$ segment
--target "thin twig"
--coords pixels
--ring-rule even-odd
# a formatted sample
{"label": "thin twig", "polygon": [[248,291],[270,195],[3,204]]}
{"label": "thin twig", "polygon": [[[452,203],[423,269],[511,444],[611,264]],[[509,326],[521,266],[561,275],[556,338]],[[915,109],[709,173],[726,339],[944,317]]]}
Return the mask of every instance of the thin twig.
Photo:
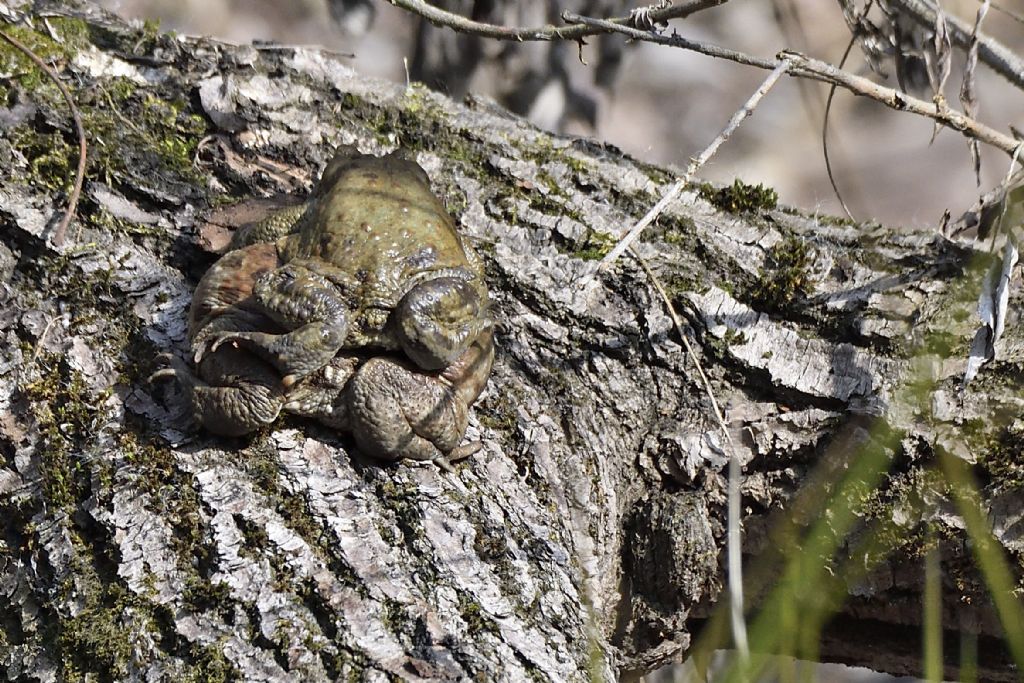
{"label": "thin twig", "polygon": [[[416,14],[433,24],[447,27],[459,32],[502,40],[523,41],[578,40],[588,36],[607,32],[607,29],[600,29],[578,23],[570,26],[518,27],[508,27],[476,21],[444,10],[421,0],[388,0],[391,4]],[[651,10],[649,16],[652,23],[662,23],[675,18],[683,18],[703,10],[723,4],[728,0],[690,0],[679,5]],[[628,15],[608,20],[620,24],[627,24],[632,20]]]}
{"label": "thin twig", "polygon": [[[988,250],[990,254],[995,252],[996,240],[999,234],[1003,232],[1003,225],[1005,216],[1010,202],[1007,197],[1002,203],[999,217],[995,222],[995,228],[991,232],[991,239]],[[1001,186],[1007,188],[1007,193],[1014,176],[1014,170],[1018,163],[1021,150],[1024,148],[1024,143],[1022,141],[1011,160]]]}
{"label": "thin twig", "polygon": [[724,129],[699,156],[691,161],[685,173],[665,194],[660,201],[643,216],[602,260],[598,269],[605,269],[611,266],[649,224],[653,222],[689,183],[696,172],[732,134],[743,120],[749,116],[760,101],[790,67],[789,62],[783,59],[747,101],[732,117]]}
{"label": "thin twig", "polygon": [[[843,210],[849,219],[856,221],[841,194],[834,177],[829,153],[828,140],[829,122],[832,105],[837,86],[833,83],[829,88],[823,119],[822,134],[822,149],[828,178],[832,188]],[[839,69],[843,67],[856,41],[855,37],[851,38],[843,54],[839,64]]]}
{"label": "thin twig", "polygon": [[27,47],[4,31],[0,30],[0,37],[24,54],[42,70],[55,84],[68,104],[75,126],[79,142],[79,158],[73,187],[70,195],[66,212],[55,230],[53,244],[58,247],[62,245],[68,225],[75,214],[85,176],[87,147],[85,131],[82,122],[81,117],[70,92],[60,80],[57,74],[39,57]]}
{"label": "thin twig", "polygon": [[59,318],[59,316],[52,316],[47,321],[42,332],[37,339],[30,362],[30,365],[35,364],[44,345],[46,336],[50,331],[55,323]]}
{"label": "thin twig", "polygon": [[865,96],[898,111],[903,111],[927,117],[961,133],[997,148],[1009,155],[1013,154],[1018,141],[947,106],[918,99],[896,90],[876,84],[868,79],[843,71],[828,63],[791,51],[780,52],[775,59],[764,59],[726,48],[687,39],[677,35],[668,36],[638,30],[597,19],[581,17],[571,13],[562,13],[565,21],[576,21],[628,36],[632,39],[689,50],[766,70],[775,69],[783,59],[792,61],[789,75],[837,85],[857,95]]}
{"label": "thin twig", "polygon": [[678,335],[695,367],[711,404],[717,423],[724,436],[729,463],[727,500],[728,514],[727,555],[727,578],[730,597],[730,613],[735,646],[744,665],[749,659],[749,648],[744,617],[744,602],[742,568],[742,531],[740,481],[742,472],[736,448],[715,395],[714,390],[685,332],[680,318],[660,281],[643,258],[631,248],[630,253],[638,262],[664,302]]}

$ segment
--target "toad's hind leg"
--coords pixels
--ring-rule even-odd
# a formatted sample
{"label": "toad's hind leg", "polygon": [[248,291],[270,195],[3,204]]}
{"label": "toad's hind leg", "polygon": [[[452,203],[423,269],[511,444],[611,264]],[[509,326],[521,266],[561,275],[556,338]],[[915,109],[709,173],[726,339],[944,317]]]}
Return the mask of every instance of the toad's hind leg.
{"label": "toad's hind leg", "polygon": [[388,358],[374,358],[364,364],[350,382],[347,390],[348,412],[354,437],[360,448],[371,456],[390,460],[404,458],[437,462],[443,466],[449,458],[455,459],[471,454],[475,448],[458,448],[468,424],[468,406],[447,381],[436,376],[412,371],[398,361]]}
{"label": "toad's hind leg", "polygon": [[273,422],[280,412],[284,399],[279,379],[273,369],[251,354],[226,349],[206,355],[200,366],[201,377],[194,374],[190,368],[176,357],[165,355],[163,359],[171,365],[152,374],[150,380],[175,379],[181,383],[189,400],[194,419],[211,432],[227,436],[245,435]]}

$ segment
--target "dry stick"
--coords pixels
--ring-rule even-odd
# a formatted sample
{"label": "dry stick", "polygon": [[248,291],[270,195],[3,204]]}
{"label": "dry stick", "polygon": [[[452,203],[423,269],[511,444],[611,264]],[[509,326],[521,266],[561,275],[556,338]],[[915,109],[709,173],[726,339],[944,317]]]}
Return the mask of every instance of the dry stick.
{"label": "dry stick", "polygon": [[749,661],[749,648],[745,622],[743,617],[744,607],[741,544],[740,481],[741,469],[736,448],[728,429],[710,382],[693,347],[690,343],[678,314],[661,283],[648,264],[635,250],[629,249],[630,253],[639,263],[664,302],[676,330],[697,371],[713,409],[715,417],[724,436],[729,458],[728,489],[727,579],[730,598],[730,615],[735,646],[743,663]]}
{"label": "dry stick", "polygon": [[1018,143],[1015,139],[981,123],[947,106],[925,101],[877,84],[868,79],[845,72],[828,63],[791,51],[781,51],[775,59],[766,59],[714,45],[691,40],[675,35],[667,36],[635,29],[598,19],[588,18],[567,12],[562,15],[564,20],[581,23],[625,35],[633,39],[695,51],[707,55],[767,70],[775,69],[783,59],[790,61],[789,75],[836,85],[856,94],[870,98],[898,111],[903,111],[927,117],[960,132],[967,137],[979,140],[1012,155]]}
{"label": "dry stick", "polygon": [[599,265],[599,270],[606,269],[612,265],[648,225],[654,221],[679,194],[691,180],[696,171],[704,164],[731,135],[743,120],[749,116],[760,101],[790,67],[788,59],[783,59],[741,108],[736,111],[724,129],[698,157],[692,160],[685,173],[646,214],[641,220],[634,225],[618,243],[602,260]]}
{"label": "dry stick", "polygon": [[[990,254],[995,252],[996,240],[999,234],[1003,233],[1003,220],[1005,216],[1010,202],[1007,197],[1002,203],[1002,205],[999,218],[995,221],[995,228],[992,232],[988,250]],[[1014,176],[1014,170],[1018,163],[1021,151],[1024,146],[1024,141],[1018,147],[1011,160],[1004,179],[1002,183],[999,187],[1006,188],[1007,193]],[[1012,234],[1008,234],[1008,239],[1012,239]]]}
{"label": "dry stick", "polygon": [[56,228],[53,239],[53,244],[58,247],[62,245],[68,225],[75,213],[83,184],[85,172],[87,147],[85,132],[79,112],[70,93],[53,70],[39,57],[27,47],[4,31],[0,30],[0,37],[27,56],[32,61],[54,82],[69,106],[74,122],[79,142],[79,157],[75,180],[65,215]]}
{"label": "dry stick", "polygon": [[[584,37],[607,32],[607,29],[597,29],[581,24],[570,26],[556,26],[550,25],[535,28],[517,27],[508,27],[471,20],[457,14],[446,11],[421,0],[388,0],[391,4],[416,14],[436,25],[444,26],[459,32],[503,40],[522,41],[579,40]],[[724,4],[728,0],[691,0],[680,5],[651,10],[649,16],[652,23],[663,23],[672,18],[683,18],[702,10]],[[631,16],[613,18],[608,21],[619,24],[631,23]]]}

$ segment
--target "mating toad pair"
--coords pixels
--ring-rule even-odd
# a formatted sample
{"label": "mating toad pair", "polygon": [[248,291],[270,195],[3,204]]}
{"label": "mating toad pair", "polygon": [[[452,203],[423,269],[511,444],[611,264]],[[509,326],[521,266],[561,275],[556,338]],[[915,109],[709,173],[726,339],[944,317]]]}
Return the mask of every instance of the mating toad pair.
{"label": "mating toad pair", "polygon": [[494,354],[488,297],[480,259],[460,238],[450,217],[432,191],[421,166],[394,153],[383,157],[363,156],[345,147],[332,158],[309,200],[297,210],[284,211],[234,236],[229,252],[211,267],[197,286],[189,316],[189,332],[195,371],[176,359],[153,377],[176,377],[185,386],[198,421],[212,432],[241,436],[271,422],[284,410],[353,434],[360,449],[372,456],[445,462],[472,454],[479,444],[460,446],[468,423],[468,409],[486,384]]}

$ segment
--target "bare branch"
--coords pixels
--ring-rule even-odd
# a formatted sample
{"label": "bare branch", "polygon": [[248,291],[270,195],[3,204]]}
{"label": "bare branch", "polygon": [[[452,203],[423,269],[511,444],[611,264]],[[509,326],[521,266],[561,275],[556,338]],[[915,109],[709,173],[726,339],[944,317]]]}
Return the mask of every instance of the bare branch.
{"label": "bare branch", "polygon": [[988,144],[1012,155],[1019,143],[1015,139],[948,107],[919,99],[894,89],[879,85],[865,78],[843,71],[828,63],[791,51],[780,52],[776,59],[764,59],[726,48],[687,39],[677,35],[667,36],[641,31],[602,20],[583,17],[570,13],[563,13],[563,19],[605,29],[626,35],[633,39],[690,50],[742,64],[769,70],[774,69],[785,59],[793,62],[788,74],[797,77],[806,78],[841,87],[857,95],[865,96],[898,111],[905,111],[930,118],[968,137]]}
{"label": "bare branch", "polygon": [[[388,0],[391,4],[420,16],[435,25],[444,26],[459,32],[502,40],[523,41],[577,40],[592,35],[607,33],[610,29],[602,29],[578,23],[569,26],[519,27],[507,27],[472,20],[457,14],[446,11],[421,0]],[[651,10],[648,16],[652,24],[662,23],[675,18],[683,18],[700,11],[723,4],[728,0],[690,0],[679,5]],[[612,23],[626,25],[632,21],[629,15],[608,20]]]}
{"label": "bare branch", "polygon": [[[836,85],[832,84],[829,88],[822,125],[822,150],[828,178],[835,195],[845,213],[851,220],[855,220],[839,189],[834,176],[829,152],[828,137],[830,113],[836,90]],[[843,67],[856,41],[852,36],[840,60],[840,68]]]}

